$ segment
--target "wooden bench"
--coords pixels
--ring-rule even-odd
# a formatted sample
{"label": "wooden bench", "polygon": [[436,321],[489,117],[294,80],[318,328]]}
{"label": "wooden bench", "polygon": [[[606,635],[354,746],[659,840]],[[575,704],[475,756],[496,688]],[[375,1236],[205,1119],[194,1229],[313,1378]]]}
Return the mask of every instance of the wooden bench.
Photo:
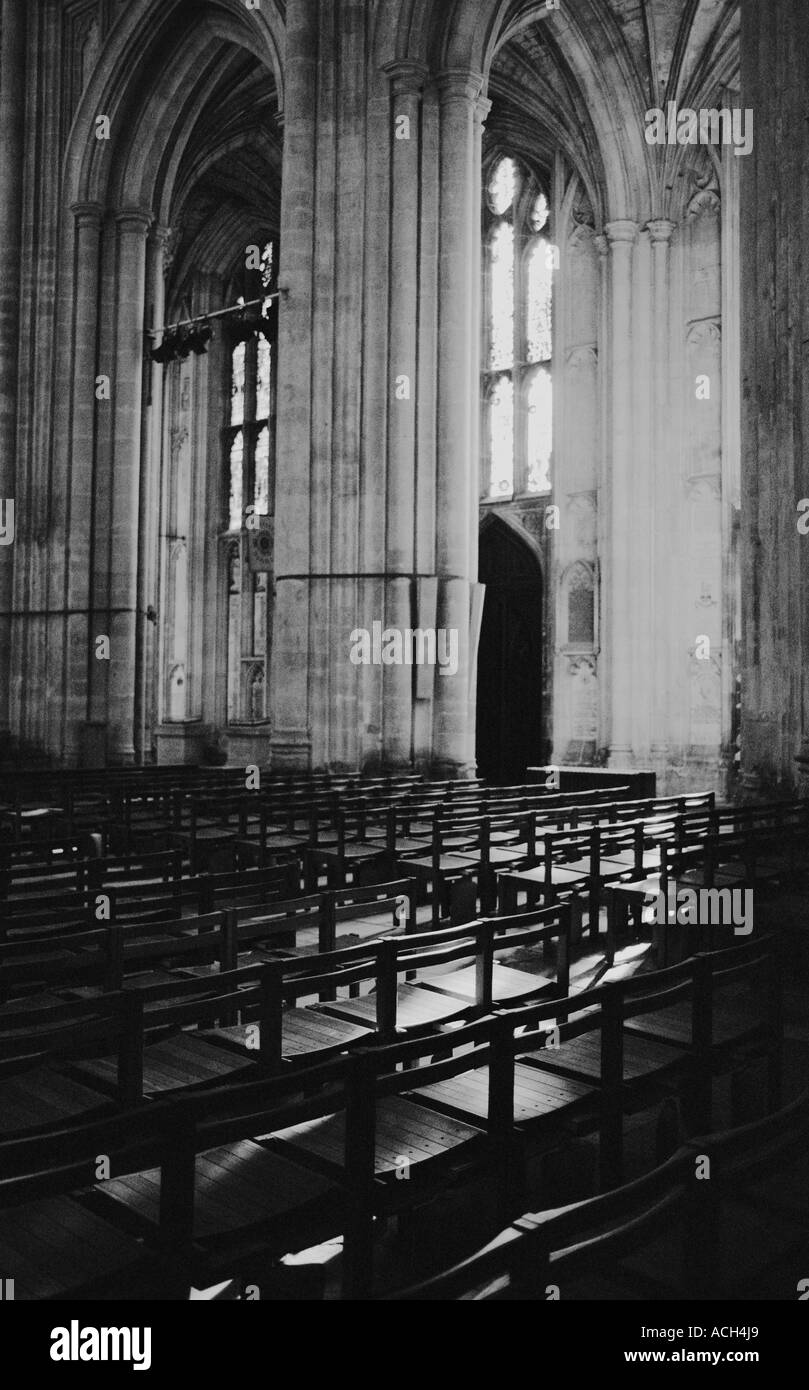
{"label": "wooden bench", "polygon": [[149,1248],[119,1224],[105,1219],[86,1199],[98,1174],[100,1154],[108,1158],[115,1171],[135,1171],[160,1165],[171,1142],[160,1123],[166,1124],[170,1111],[153,1107],[146,1126],[142,1109],[48,1134],[0,1142],[0,1271],[14,1278],[17,1301],[62,1299],[70,1296],[84,1299],[135,1298],[170,1299],[187,1297],[190,1284],[183,1273],[178,1281],[168,1245]]}
{"label": "wooden bench", "polygon": [[131,1106],[141,1099],[142,1055],[139,1002],[133,996],[119,993],[88,1002],[59,1002],[38,1010],[4,1011],[0,1019],[0,1132],[7,1134],[45,1129],[109,1107],[110,1101],[84,1078],[72,1078],[63,1071],[70,1058],[116,1048],[110,1060],[110,1099],[122,1106]]}
{"label": "wooden bench", "polygon": [[[803,1221],[809,1166],[809,1092],[805,1092],[788,1106],[760,1121],[714,1135],[695,1137],[652,1172],[607,1194],[558,1209],[524,1215],[481,1250],[438,1275],[388,1298],[398,1301],[544,1301],[553,1290],[566,1300],[686,1299],[794,1298],[807,1246]],[[710,1182],[700,1176],[710,1163]],[[793,1251],[793,1268],[785,1257]]]}

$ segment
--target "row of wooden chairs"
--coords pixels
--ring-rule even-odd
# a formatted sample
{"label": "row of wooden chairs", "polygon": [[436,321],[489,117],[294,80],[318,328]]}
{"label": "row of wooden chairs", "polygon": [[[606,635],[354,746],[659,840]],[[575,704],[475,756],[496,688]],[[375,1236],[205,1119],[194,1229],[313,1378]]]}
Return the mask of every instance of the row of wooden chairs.
{"label": "row of wooden chairs", "polygon": [[[750,891],[757,903],[780,886],[799,883],[809,868],[809,801],[797,800],[755,806],[714,809],[705,817],[690,812],[667,827],[665,833],[655,826],[648,835],[643,859],[637,858],[634,872],[607,886],[607,960],[611,963],[630,916],[638,923],[650,905],[658,961],[665,963],[676,955],[678,941],[688,943],[687,924],[677,918],[677,901],[682,889],[707,894],[707,921],[700,921],[700,927],[712,927],[711,944],[717,947],[727,938],[734,890]],[[743,929],[750,932],[754,923],[748,919]]]}
{"label": "row of wooden chairs", "polygon": [[[569,988],[569,912],[526,914],[514,920],[491,919],[442,932],[373,940],[325,954],[237,964],[234,924],[228,916],[197,924],[200,931],[171,940],[117,942],[118,992],[75,982],[98,974],[91,946],[87,941],[71,976],[63,959],[51,965],[50,992],[6,1003],[0,1015],[1,1130],[20,1128],[23,1113],[29,1128],[40,1128],[100,1105],[100,1097],[85,1090],[88,1078],[122,1105],[162,1092],[210,1084],[211,1078],[258,1066],[267,1072],[304,1064],[363,1042],[391,1041],[404,1029],[411,1035],[490,1011],[504,997],[566,996]],[[553,945],[557,965],[540,973],[495,970],[496,957],[516,949]],[[59,1076],[66,1066],[84,1088],[66,1085],[61,1098]],[[44,965],[27,960],[18,975],[42,971]],[[135,965],[142,973],[126,976],[124,965]],[[416,985],[409,982],[426,971],[433,972]],[[148,971],[156,961],[170,969]],[[308,1008],[297,1007],[301,999],[315,1002]],[[213,967],[207,965],[214,952],[220,957]]]}
{"label": "row of wooden chairs", "polygon": [[805,1196],[809,1179],[809,1090],[764,1119],[719,1133],[693,1137],[653,1171],[608,1193],[560,1209],[523,1215],[476,1254],[412,1288],[387,1296],[398,1301],[513,1301],[649,1299],[651,1287],[658,1299],[694,1301],[763,1298],[794,1301],[805,1288],[806,1255]]}
{"label": "row of wooden chairs", "polygon": [[453,899],[462,903],[459,911],[468,911],[469,889],[464,895],[464,885],[474,878],[483,911],[494,911],[499,883],[503,911],[514,912],[520,890],[548,904],[571,892],[588,895],[591,932],[597,934],[602,885],[611,879],[625,877],[645,866],[646,842],[653,829],[662,836],[665,822],[674,827],[678,819],[713,806],[713,794],[622,804],[616,802],[545,807],[516,814],[443,817],[434,821],[429,855],[414,841],[403,847],[397,861],[401,870],[413,871],[424,884],[430,884],[434,921],[452,912]]}
{"label": "row of wooden chairs", "polygon": [[[513,1219],[524,1201],[523,1175],[529,1153],[547,1154],[587,1130],[598,1133],[602,1187],[621,1179],[623,1113],[673,1084],[683,1087],[691,1123],[711,1120],[711,1077],[763,1057],[768,1067],[771,1105],[779,1102],[781,1042],[770,1008],[777,965],[773,944],[761,941],[718,956],[703,956],[671,972],[491,1015],[436,1035],[365,1048],[305,1070],[190,1093],[116,1116],[0,1143],[0,1262],[23,1298],[95,1292],[123,1276],[131,1298],[140,1275],[146,1296],[177,1297],[176,1289],[265,1268],[267,1260],[342,1233],[344,1240],[343,1296],[368,1297],[373,1288],[375,1223],[393,1214],[405,1214],[443,1191],[478,1180],[499,1199],[500,1221]],[[747,987],[762,1006],[758,1021],[722,1001],[724,987]]]}

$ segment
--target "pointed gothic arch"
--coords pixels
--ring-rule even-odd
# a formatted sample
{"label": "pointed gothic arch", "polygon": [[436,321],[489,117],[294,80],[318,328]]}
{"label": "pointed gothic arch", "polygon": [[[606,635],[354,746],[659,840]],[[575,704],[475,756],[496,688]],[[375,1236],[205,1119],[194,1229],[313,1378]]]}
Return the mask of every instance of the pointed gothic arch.
{"label": "pointed gothic arch", "polygon": [[490,515],[481,527],[479,551],[479,580],[486,587],[478,653],[477,682],[477,762],[479,775],[493,782],[515,782],[524,779],[528,767],[542,763],[544,751],[543,672],[543,575],[539,549],[528,535],[520,535],[515,527]]}

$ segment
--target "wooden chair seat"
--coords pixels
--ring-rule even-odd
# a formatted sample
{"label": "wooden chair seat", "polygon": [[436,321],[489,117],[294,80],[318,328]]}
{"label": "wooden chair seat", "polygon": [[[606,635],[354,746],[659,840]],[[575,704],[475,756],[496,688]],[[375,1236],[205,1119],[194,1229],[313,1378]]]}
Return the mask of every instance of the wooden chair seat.
{"label": "wooden chair seat", "polygon": [[[635,857],[631,851],[627,850],[613,855],[607,853],[602,860],[602,866],[616,864],[631,870],[635,867]],[[659,869],[661,864],[661,856],[659,846],[644,850],[642,858],[642,866],[644,870],[650,870]]]}
{"label": "wooden chair seat", "polygon": [[[291,951],[252,949],[238,954],[238,969],[254,966],[259,966],[273,960],[281,958],[286,959],[293,957],[298,953]],[[181,972],[184,977],[207,978],[215,977],[221,970],[220,964],[212,963],[183,967]],[[241,988],[250,988],[248,982]]]}
{"label": "wooden chair seat", "polygon": [[[160,968],[150,971],[139,971],[124,977],[121,987],[126,990],[145,990],[157,985],[170,984],[183,978],[190,973],[192,968],[188,968],[181,973],[168,971]],[[86,999],[97,998],[105,993],[104,986],[72,986],[64,991],[68,997],[78,999]],[[218,971],[218,966],[212,968]]]}
{"label": "wooden chair seat", "polygon": [[35,824],[64,817],[64,810],[60,807],[33,805],[22,807],[16,812],[12,811],[4,813],[3,819],[13,824],[17,818],[23,826]]}
{"label": "wooden chair seat", "polygon": [[51,1008],[63,1002],[55,993],[39,992],[0,1004],[0,1017],[6,1014],[17,1013],[24,1009],[34,1012],[39,1009]]}
{"label": "wooden chair seat", "polygon": [[[251,1140],[243,1140],[198,1154],[196,1160],[194,1238],[203,1243],[223,1234],[288,1217],[331,1195],[333,1187],[325,1178],[274,1153]],[[160,1174],[154,1169],[107,1181],[96,1188],[107,1200],[123,1206],[148,1228],[157,1226],[160,1194]]]}
{"label": "wooden chair seat", "polygon": [[[67,1121],[87,1117],[94,1111],[103,1112],[110,1104],[107,1096],[82,1084],[48,1066],[42,1066],[0,1080],[0,1134],[9,1135],[56,1126]],[[113,1060],[112,1069],[113,1082],[116,1077],[116,1065]]]}
{"label": "wooden chair seat", "polygon": [[[691,1041],[691,1006],[687,1003],[672,1006],[649,1015],[638,1015],[626,1021],[625,1028],[627,1032],[640,1034],[646,1037],[660,1038],[675,1045],[689,1046]],[[716,1044],[730,1044],[741,1040],[758,1029],[759,1021],[751,1007],[751,1000],[736,996],[732,998],[721,998],[716,1001],[713,1019],[713,1039]]]}
{"label": "wooden chair seat", "polygon": [[[554,973],[531,973],[513,968],[493,961],[492,994],[494,1002],[524,997],[555,985]],[[432,989],[472,1003],[476,1000],[476,967],[472,965],[445,974],[425,978],[421,983],[422,987]]]}
{"label": "wooden chair seat", "polygon": [[[514,1122],[519,1125],[538,1121],[562,1109],[580,1110],[590,1103],[597,1093],[594,1087],[575,1078],[552,1075],[524,1062],[516,1062],[515,1067],[514,1106]],[[453,1079],[418,1088],[411,1094],[426,1103],[439,1105],[453,1114],[473,1120],[486,1120],[488,1112],[489,1066],[484,1066],[463,1073]]]}
{"label": "wooden chair seat", "polygon": [[346,844],[341,851],[337,846],[323,849],[319,844],[312,852],[317,858],[330,863],[339,863],[345,861],[357,862],[382,858],[387,854],[386,844],[374,844],[366,842]]}
{"label": "wooden chair seat", "polygon": [[657,895],[660,890],[660,875],[651,875],[645,878],[634,880],[628,880],[612,885],[610,892],[620,897],[625,895],[631,897],[639,896],[646,897]]}
{"label": "wooden chair seat", "polygon": [[[729,863],[716,870],[710,877],[710,886],[718,888],[729,888],[742,886],[750,881],[750,875],[743,864],[735,864]],[[708,876],[703,869],[699,868],[686,871],[677,877],[677,882],[680,887],[699,888],[708,886]]]}
{"label": "wooden chair seat", "polygon": [[[571,1075],[598,1082],[601,1076],[601,1037],[596,1031],[563,1041],[559,1048],[544,1048],[531,1056],[531,1063],[551,1071]],[[683,1058],[682,1050],[674,1045],[624,1031],[623,1078],[627,1081],[643,1079],[651,1074],[680,1066]]]}
{"label": "wooden chair seat", "polygon": [[[428,1162],[434,1164],[451,1157],[456,1148],[482,1137],[482,1130],[466,1122],[442,1115],[408,1099],[396,1096],[379,1102],[376,1111],[375,1173],[380,1177],[393,1177],[397,1169],[401,1170],[404,1158],[413,1166]],[[291,1149],[301,1151],[330,1166],[340,1169],[344,1167],[345,1143],[345,1114],[341,1113],[317,1119],[278,1132],[276,1138]]]}
{"label": "wooden chair seat", "polygon": [[[479,856],[475,854],[442,854],[439,859],[438,866],[439,873],[444,874],[460,873],[474,870],[479,862]],[[420,876],[432,877],[434,866],[432,857],[407,859],[402,866],[408,873],[413,872]]]}
{"label": "wooden chair seat", "polygon": [[[420,1027],[432,1023],[440,1023],[455,1017],[464,1012],[460,999],[453,1004],[448,996],[418,985],[400,984],[397,990],[397,1025],[404,1028]],[[320,1006],[327,1013],[353,1021],[357,1020],[373,1027],[376,1021],[377,1004],[375,994],[368,994],[355,999],[342,999]]]}
{"label": "wooden chair seat", "polygon": [[304,835],[274,834],[267,836],[266,843],[263,847],[259,836],[240,837],[236,842],[237,848],[241,851],[253,854],[262,851],[268,859],[277,854],[284,854],[300,850],[308,844],[308,837]]}
{"label": "wooden chair seat", "polygon": [[[285,1010],[282,1023],[282,1053],[285,1059],[300,1059],[315,1053],[322,1059],[325,1054],[341,1052],[351,1045],[371,1036],[373,1032],[369,1027],[331,1016],[315,1008],[293,1008]],[[255,1035],[255,1025],[245,1024],[204,1031],[203,1037],[219,1040],[243,1052],[251,1053],[252,1039]]]}
{"label": "wooden chair seat", "polygon": [[394,851],[396,854],[403,855],[411,853],[416,854],[423,853],[425,849],[429,849],[430,841],[429,835],[425,835],[420,838],[404,836],[397,837],[395,841]]}
{"label": "wooden chair seat", "polygon": [[[490,863],[511,863],[525,858],[529,850],[525,843],[519,844],[497,845],[493,834],[491,844],[488,851],[488,859]],[[467,846],[467,837],[459,837],[455,843],[450,835],[444,841],[450,858],[457,856],[467,859],[476,864],[483,862],[484,856],[480,850]]]}
{"label": "wooden chair seat", "polygon": [[[181,1088],[208,1085],[239,1072],[255,1069],[255,1060],[230,1055],[226,1050],[189,1033],[180,1033],[172,1037],[147,1045],[144,1051],[143,1092],[146,1097]],[[88,1076],[101,1085],[116,1087],[117,1063],[114,1057],[78,1062],[74,1068],[84,1076]]]}
{"label": "wooden chair seat", "polygon": [[390,911],[382,911],[378,913],[361,916],[355,919],[341,915],[339,925],[339,931],[341,943],[347,936],[363,940],[368,938],[397,936],[401,934],[401,928],[392,926]]}
{"label": "wooden chair seat", "polygon": [[488,856],[490,864],[506,864],[513,863],[525,858],[528,851],[528,846],[524,844],[514,844],[503,846],[491,844]]}
{"label": "wooden chair seat", "polygon": [[206,822],[198,820],[193,833],[190,829],[174,831],[174,839],[185,844],[195,841],[208,844],[214,844],[235,839],[238,833],[235,826],[213,822]]}
{"label": "wooden chair seat", "polygon": [[[626,858],[618,854],[614,859],[605,858],[599,861],[599,877],[602,882],[617,878],[630,871],[634,866],[634,859],[629,853]],[[587,856],[576,860],[565,861],[558,867],[564,871],[573,873],[582,878],[589,878],[593,872],[591,860]],[[556,872],[555,864],[552,872]]]}
{"label": "wooden chair seat", "polygon": [[58,1299],[92,1289],[96,1298],[114,1298],[116,1289],[108,1287],[111,1276],[127,1272],[127,1278],[118,1296],[132,1297],[129,1274],[143,1259],[143,1245],[70,1197],[55,1197],[0,1211],[0,1268],[14,1278],[15,1301]]}
{"label": "wooden chair seat", "polygon": [[550,881],[555,886],[565,887],[571,884],[584,882],[589,875],[589,866],[577,869],[571,866],[554,863],[551,868],[549,877],[545,865],[538,865],[533,868],[513,871],[502,876],[511,884],[518,886],[542,886]]}

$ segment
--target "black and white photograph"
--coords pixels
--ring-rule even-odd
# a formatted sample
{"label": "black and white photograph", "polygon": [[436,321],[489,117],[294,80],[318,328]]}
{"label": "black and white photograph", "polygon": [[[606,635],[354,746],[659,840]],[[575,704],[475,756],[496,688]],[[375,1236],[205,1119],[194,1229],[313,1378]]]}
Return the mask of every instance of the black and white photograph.
{"label": "black and white photograph", "polygon": [[[287,1303],[536,1302],[539,1335],[603,1374],[637,1363],[777,1366],[798,1331],[809,1292],[809,0],[0,0],[0,1332],[50,1374],[169,1370],[161,1329],[181,1325],[202,1360],[216,1324],[160,1306],[197,1301]],[[250,1337],[283,1334],[276,1313],[220,1312],[235,1374]]]}

